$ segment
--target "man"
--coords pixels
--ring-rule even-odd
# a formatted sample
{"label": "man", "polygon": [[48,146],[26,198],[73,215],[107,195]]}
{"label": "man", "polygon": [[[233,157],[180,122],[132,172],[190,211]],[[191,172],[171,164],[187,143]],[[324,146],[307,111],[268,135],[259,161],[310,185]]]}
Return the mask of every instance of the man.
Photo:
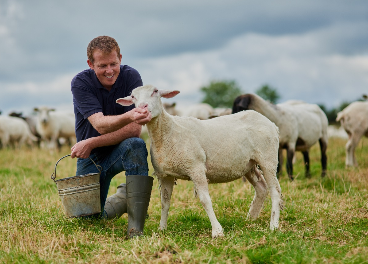
{"label": "man", "polygon": [[[102,213],[102,217],[109,219],[128,211],[128,236],[142,235],[153,182],[153,178],[148,176],[147,149],[144,141],[140,138],[141,126],[151,121],[151,114],[147,109],[128,107],[124,107],[116,103],[116,99],[130,95],[133,89],[143,84],[138,71],[126,65],[121,65],[122,56],[118,44],[115,39],[107,36],[100,36],[93,39],[87,47],[87,61],[89,69],[81,72],[74,77],[71,83],[75,116],[77,144],[72,147],[71,158],[78,157],[76,175],[82,175],[99,172],[93,162],[102,167],[100,178],[100,194]],[[123,189],[107,201],[105,210],[105,203],[111,180],[114,176],[125,170],[127,185],[122,184],[117,188]],[[127,194],[125,198],[125,186]],[[117,215],[116,211],[121,211]]]}

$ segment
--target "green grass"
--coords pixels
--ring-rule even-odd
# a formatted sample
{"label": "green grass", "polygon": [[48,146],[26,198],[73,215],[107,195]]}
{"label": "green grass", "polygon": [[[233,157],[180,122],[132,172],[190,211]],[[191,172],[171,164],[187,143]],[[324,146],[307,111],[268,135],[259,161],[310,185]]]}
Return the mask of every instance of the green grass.
{"label": "green grass", "polygon": [[[301,154],[297,152],[297,159],[294,165],[295,180],[291,183],[284,172],[279,178],[285,202],[285,208],[281,213],[279,230],[272,233],[269,229],[271,203],[268,198],[258,220],[252,221],[245,219],[255,192],[250,184],[241,180],[224,184],[210,185],[210,193],[216,215],[225,232],[224,238],[211,239],[211,223],[198,199],[194,197],[193,183],[179,180],[174,189],[169,216],[167,230],[159,231],[161,207],[158,184],[155,179],[149,211],[149,218],[146,222],[144,237],[126,240],[127,215],[113,221],[70,219],[65,217],[55,183],[50,178],[57,160],[68,153],[67,147],[58,153],[50,153],[44,150],[0,150],[0,238],[0,263],[368,263],[368,139],[362,139],[356,152],[360,168],[345,168],[345,141],[340,139],[330,139],[328,150],[328,172],[325,178],[321,178],[320,154],[318,146],[313,147],[310,154],[312,178],[308,179],[304,177],[304,168]],[[59,162],[57,169],[57,178],[63,178],[75,175],[76,159],[66,158]],[[111,183],[109,195],[113,194],[120,183],[126,181],[123,173],[116,176]]]}

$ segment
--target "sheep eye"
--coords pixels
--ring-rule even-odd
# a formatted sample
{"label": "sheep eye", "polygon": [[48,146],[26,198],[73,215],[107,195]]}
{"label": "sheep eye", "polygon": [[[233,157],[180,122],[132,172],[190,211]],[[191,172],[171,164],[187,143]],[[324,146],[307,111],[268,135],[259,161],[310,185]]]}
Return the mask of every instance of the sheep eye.
{"label": "sheep eye", "polygon": [[153,96],[153,94],[159,92],[157,91],[159,90],[155,89],[152,94]]}
{"label": "sheep eye", "polygon": [[135,98],[132,94],[131,97],[132,99]]}

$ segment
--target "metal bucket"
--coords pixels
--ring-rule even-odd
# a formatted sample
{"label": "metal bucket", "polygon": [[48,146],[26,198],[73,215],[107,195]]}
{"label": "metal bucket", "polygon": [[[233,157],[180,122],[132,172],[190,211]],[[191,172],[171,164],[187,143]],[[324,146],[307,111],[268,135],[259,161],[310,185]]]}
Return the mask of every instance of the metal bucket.
{"label": "metal bucket", "polygon": [[91,215],[96,214],[101,212],[100,191],[100,183],[99,183],[101,171],[101,166],[96,165],[96,163],[91,159],[97,168],[100,173],[93,173],[65,178],[57,180],[55,180],[56,176],[56,168],[59,161],[64,158],[71,155],[69,154],[57,160],[55,167],[55,172],[51,175],[51,179],[57,184],[58,192],[64,208],[65,215],[70,218],[74,217],[78,217]]}

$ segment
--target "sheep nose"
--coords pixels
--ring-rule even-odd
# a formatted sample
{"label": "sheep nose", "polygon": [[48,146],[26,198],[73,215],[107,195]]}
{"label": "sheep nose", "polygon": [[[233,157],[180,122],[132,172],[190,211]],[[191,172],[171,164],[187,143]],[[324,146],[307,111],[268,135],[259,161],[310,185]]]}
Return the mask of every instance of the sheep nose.
{"label": "sheep nose", "polygon": [[139,108],[146,109],[144,108],[148,108],[148,104],[146,103],[140,103],[139,106]]}

